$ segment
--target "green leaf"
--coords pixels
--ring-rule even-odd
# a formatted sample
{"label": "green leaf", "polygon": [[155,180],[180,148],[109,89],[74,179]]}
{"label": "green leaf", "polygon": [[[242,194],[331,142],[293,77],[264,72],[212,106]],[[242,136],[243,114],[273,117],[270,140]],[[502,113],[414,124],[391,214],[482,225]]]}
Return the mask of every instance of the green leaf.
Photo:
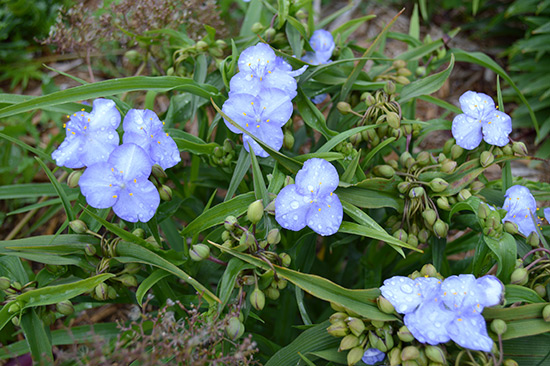
{"label": "green leaf", "polygon": [[407,101],[420,96],[424,95],[428,95],[433,93],[440,89],[448,78],[454,66],[455,61],[454,56],[451,56],[450,62],[447,68],[440,72],[415,81],[409,84],[404,86],[399,96],[398,102],[402,104]]}
{"label": "green leaf", "polygon": [[506,303],[510,304],[518,302],[531,303],[544,303],[545,301],[532,289],[527,287],[511,284],[506,284],[505,287],[505,295]]}
{"label": "green leaf", "polygon": [[277,12],[278,18],[278,28],[280,29],[284,24],[289,14],[290,2],[289,0],[278,0],[278,14]]}
{"label": "green leaf", "polygon": [[253,175],[253,179],[254,191],[256,200],[262,200],[264,207],[266,207],[269,203],[269,199],[264,179],[257,159],[253,150],[249,144],[251,162]]}
{"label": "green leaf", "polygon": [[359,163],[359,160],[361,156],[361,150],[359,150],[356,156],[349,164],[340,178],[340,180],[347,183],[351,183],[351,182],[355,176],[356,171]]}
{"label": "green leaf", "polygon": [[9,141],[17,145],[30,152],[31,152],[40,157],[44,160],[53,161],[53,160],[50,156],[40,149],[38,149],[34,148],[20,140],[7,135],[2,133],[0,133],[0,137]]}
{"label": "green leaf", "polygon": [[277,275],[291,282],[311,295],[326,301],[333,302],[351,310],[366,318],[386,321],[395,320],[395,317],[381,312],[376,305],[375,299],[380,295],[379,289],[357,290],[350,290],[342,287],[322,277],[314,275],[299,272],[273,264],[269,265],[260,259],[251,255],[239,252],[232,249],[226,248],[210,241],[210,243],[219,249],[255,266],[267,270],[273,268]]}
{"label": "green leaf", "polygon": [[142,302],[143,298],[148,291],[159,281],[171,275],[171,273],[161,269],[157,269],[151,273],[148,277],[143,280],[139,286],[136,291],[136,299],[139,305],[142,306]]}
{"label": "green leaf", "polygon": [[376,154],[388,145],[395,141],[395,137],[389,137],[380,143],[373,149],[368,153],[362,163],[362,166],[368,166],[369,163]]}
{"label": "green leaf", "polygon": [[298,88],[298,97],[296,103],[299,112],[304,122],[310,127],[315,130],[319,132],[328,140],[332,137],[336,136],[337,132],[331,130],[327,127],[325,117],[304,93],[301,88]]}
{"label": "green leaf", "polygon": [[337,145],[341,142],[356,134],[366,130],[374,128],[378,126],[372,125],[357,127],[340,133],[329,140],[322,146],[316,151],[317,153],[328,152]]}
{"label": "green leaf", "polygon": [[347,365],[347,359],[346,352],[340,352],[339,353],[338,348],[330,348],[332,349],[327,349],[319,351],[307,353],[309,354],[325,360],[330,361],[334,363],[345,365]]}
{"label": "green leaf", "polygon": [[[57,196],[58,194],[55,188],[49,183],[30,183],[28,184],[16,184],[12,185],[0,186],[0,200],[14,199],[21,198],[33,198],[45,196]],[[70,188],[66,185],[62,185],[62,189],[64,190],[66,195],[73,195],[79,192],[79,188]]]}
{"label": "green leaf", "polygon": [[236,191],[238,187],[241,183],[249,168],[249,164],[248,159],[249,155],[244,148],[242,148],[239,155],[227,192],[223,202],[225,202],[232,198]]}
{"label": "green leaf", "polygon": [[50,181],[60,198],[66,214],[67,218],[69,222],[74,221],[76,218],[72,210],[71,204],[65,191],[60,183],[51,171],[43,161],[40,158],[36,157],[35,158],[41,166],[50,180]]}
{"label": "green leaf", "polygon": [[252,29],[253,24],[260,21],[263,10],[263,6],[262,1],[258,0],[253,0],[249,2],[247,11],[246,12],[245,17],[243,21],[240,29],[239,36],[254,36]]}
{"label": "green leaf", "polygon": [[[356,186],[351,186],[347,187],[340,187],[334,192],[337,194],[341,201],[346,201],[362,208],[374,208],[391,207],[401,212],[403,205],[403,201],[398,198],[395,194],[371,189],[367,189]],[[362,182],[357,184],[364,183]]]}
{"label": "green leaf", "polygon": [[218,295],[221,301],[218,307],[220,312],[229,301],[232,293],[235,288],[235,283],[237,279],[240,272],[245,269],[251,269],[255,267],[251,264],[247,263],[237,258],[233,257],[229,261],[227,266],[220,280],[218,288]]}
{"label": "green leaf", "polygon": [[173,90],[185,91],[204,98],[209,98],[218,94],[218,89],[212,85],[196,83],[193,79],[173,76],[150,77],[142,76],[132,77],[107,80],[75,87],[52,93],[0,109],[0,118],[2,118],[24,112],[66,103],[101,97],[109,96],[122,93],[142,90],[162,92]]}
{"label": "green leaf", "polygon": [[22,315],[20,323],[31,352],[34,365],[42,365],[47,366],[53,364],[53,358],[49,327],[46,328],[42,321],[32,308],[30,311]]}
{"label": "green leaf", "polygon": [[507,284],[510,280],[510,276],[514,269],[517,256],[517,246],[514,237],[508,233],[503,233],[503,235],[498,239],[484,235],[484,240],[487,245],[496,256],[498,265],[497,276],[503,283]]}

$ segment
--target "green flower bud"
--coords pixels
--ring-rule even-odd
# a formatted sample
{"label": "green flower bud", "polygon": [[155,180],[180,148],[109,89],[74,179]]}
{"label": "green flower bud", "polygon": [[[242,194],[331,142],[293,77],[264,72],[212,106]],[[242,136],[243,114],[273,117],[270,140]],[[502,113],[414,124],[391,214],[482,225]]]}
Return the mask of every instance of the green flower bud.
{"label": "green flower bud", "polygon": [[17,327],[18,326],[20,325],[20,318],[16,316],[11,319],[13,325]]}
{"label": "green flower bud", "polygon": [[389,95],[395,94],[396,88],[395,84],[391,81],[387,81],[384,87],[384,91]]}
{"label": "green flower bud", "polygon": [[223,40],[219,39],[220,40],[216,40],[215,43],[216,47],[218,47],[222,49],[226,48],[227,47],[227,43]]}
{"label": "green flower bud", "polygon": [[254,224],[258,223],[262,218],[263,217],[264,207],[262,200],[257,200],[248,206],[247,217],[250,222]]}
{"label": "green flower bud", "polygon": [[543,320],[546,322],[550,322],[550,305],[546,305],[543,309],[542,314]]}
{"label": "green flower bud", "polygon": [[398,60],[393,61],[393,63],[392,64],[395,69],[399,69],[404,68],[407,66],[406,62],[403,60],[398,59]]}
{"label": "green flower bud", "polygon": [[292,184],[295,184],[295,182],[293,178],[289,176],[286,176],[284,182],[283,187],[285,187]]}
{"label": "green flower bud", "polygon": [[419,153],[416,158],[417,164],[421,166],[425,166],[429,164],[431,159],[430,158],[430,153],[426,151],[423,151]]}
{"label": "green flower bud", "polygon": [[507,328],[506,322],[504,320],[500,319],[494,319],[491,323],[490,327],[493,332],[498,335],[502,335],[506,332]]}
{"label": "green flower bud", "polygon": [[410,81],[407,77],[400,75],[396,77],[395,80],[398,84],[405,85],[411,84],[410,83]]}
{"label": "green flower bud", "polygon": [[502,148],[503,154],[509,156],[513,155],[514,152],[511,145],[509,144],[508,144],[503,147]]}
{"label": "green flower bud", "polygon": [[437,219],[433,226],[433,230],[437,237],[438,236],[440,238],[445,237],[447,236],[448,228],[449,230],[448,224],[447,224],[440,219]]}
{"label": "green flower bud", "polygon": [[387,165],[379,165],[374,167],[373,171],[375,175],[387,178],[390,178],[394,176],[395,172],[395,171],[391,166]]}
{"label": "green flower bud", "polygon": [[409,157],[405,162],[404,166],[408,169],[410,169],[415,163],[415,159],[413,157]]}
{"label": "green flower bud", "polygon": [[529,278],[529,275],[528,271],[524,268],[517,268],[512,272],[511,277],[511,283],[513,284],[524,285],[528,282]]}
{"label": "green flower bud", "polygon": [[450,211],[451,209],[451,207],[447,198],[448,197],[439,197],[436,201],[436,203],[438,207],[439,208],[446,211]]}
{"label": "green flower bud", "polygon": [[362,134],[360,133],[356,133],[350,137],[350,141],[352,144],[352,145],[356,146],[362,142]]}
{"label": "green flower bud", "polygon": [[528,155],[528,151],[525,144],[522,142],[514,142],[512,145],[512,149],[514,153],[516,153],[521,156],[526,156]]}
{"label": "green flower bud", "polygon": [[431,264],[425,264],[421,269],[420,273],[424,276],[432,277],[436,277],[438,274],[438,273],[435,267]]}
{"label": "green flower bud", "polygon": [[292,132],[287,130],[284,134],[283,144],[284,148],[290,150],[293,148],[295,141],[295,139]]}
{"label": "green flower bud", "polygon": [[429,185],[432,190],[437,193],[442,192],[449,186],[449,183],[443,179],[441,178],[434,178],[434,179],[430,181]]}
{"label": "green flower bud", "polygon": [[298,10],[295,14],[297,18],[303,20],[307,18],[307,13],[304,11],[300,9],[301,10]]}
{"label": "green flower bud", "polygon": [[22,310],[22,306],[20,302],[16,301],[12,303],[11,303],[9,307],[8,308],[8,313],[11,314],[17,313],[21,311]]}
{"label": "green flower bud", "polygon": [[152,167],[152,175],[156,178],[160,180],[161,179],[166,179],[167,177],[166,173],[165,172],[161,166],[157,164],[154,164]]}
{"label": "green flower bud", "polygon": [[411,233],[409,233],[407,241],[408,244],[414,247],[417,247],[419,243],[418,240],[417,236]]}
{"label": "green flower bud", "polygon": [[88,230],[88,228],[85,222],[81,220],[77,219],[77,220],[70,221],[69,224],[70,227],[75,233],[80,234],[86,233]]}
{"label": "green flower bud", "polygon": [[200,40],[195,44],[195,48],[200,52],[202,52],[206,51],[209,47],[208,43],[207,43],[204,41]]}
{"label": "green flower bud", "polygon": [[335,337],[342,337],[346,336],[349,332],[349,330],[345,322],[343,321],[337,321],[332,324],[327,328],[327,332],[331,335]]}
{"label": "green flower bud", "polygon": [[403,326],[398,330],[397,335],[400,340],[404,342],[412,342],[414,339],[413,335],[410,332],[406,326]]}
{"label": "green flower bud", "polygon": [[545,297],[547,293],[546,288],[547,287],[541,284],[537,284],[534,286],[534,290],[540,297],[544,298]]}
{"label": "green flower bud", "polygon": [[64,301],[62,301],[57,304],[56,305],[56,310],[63,315],[69,315],[73,313],[74,313],[74,308],[71,302],[72,301],[66,300]]}
{"label": "green flower bud", "polygon": [[480,206],[479,204],[478,209],[477,214],[480,219],[486,219],[492,211],[489,208],[486,203],[480,203]]}
{"label": "green flower bud", "polygon": [[267,29],[265,33],[265,38],[268,39],[272,39],[276,34],[276,30],[273,28],[271,27]]}
{"label": "green flower bud", "polygon": [[476,193],[480,191],[484,188],[485,188],[485,184],[479,181],[474,181],[470,186],[471,191]]}
{"label": "green flower bud", "polygon": [[289,267],[291,263],[291,258],[289,254],[285,253],[281,253],[279,256],[281,260],[283,266],[285,267]]}
{"label": "green flower bud", "polygon": [[232,238],[231,233],[229,231],[225,230],[222,233],[221,237],[222,241],[231,240]]}
{"label": "green flower bud", "polygon": [[279,243],[281,239],[280,231],[277,229],[273,229],[271,230],[270,230],[267,236],[267,243],[269,243],[271,245],[275,245]]}
{"label": "green flower bud", "polygon": [[260,311],[264,308],[265,304],[265,296],[263,292],[259,289],[255,288],[253,292],[251,294],[250,300],[251,304],[256,310]]}
{"label": "green flower bud", "polygon": [[442,172],[450,174],[451,173],[455,170],[457,166],[457,162],[452,160],[447,160],[443,162],[440,169],[441,171]]}
{"label": "green flower bud", "polygon": [[103,283],[101,283],[95,287],[95,293],[96,297],[100,300],[107,300],[108,296],[108,288],[107,284]]}
{"label": "green flower bud", "polygon": [[358,337],[362,334],[365,329],[365,325],[361,319],[352,317],[348,321],[348,327],[353,334]]}
{"label": "green flower bud", "polygon": [[11,286],[15,289],[19,291],[21,291],[22,287],[22,286],[18,281],[14,281]]}
{"label": "green flower bud", "polygon": [[8,289],[10,287],[10,283],[11,283],[10,279],[6,277],[0,277],[0,291],[4,291]]}
{"label": "green flower bud", "polygon": [[428,345],[427,345],[425,349],[425,354],[427,358],[431,361],[441,364],[447,364],[446,360],[445,353],[442,349],[436,346]]}
{"label": "green flower bud", "polygon": [[279,277],[278,281],[271,283],[276,283],[277,289],[282,290],[286,288],[288,284],[288,281],[286,279],[280,278]]}
{"label": "green flower bud", "polygon": [[489,151],[483,151],[480,156],[480,164],[484,167],[486,167],[490,165],[494,162],[494,155]]}
{"label": "green flower bud", "polygon": [[540,239],[537,233],[535,232],[531,232],[529,236],[527,238],[527,243],[533,247],[538,247],[540,243]]}
{"label": "green flower bud", "polygon": [[426,73],[427,72],[426,67],[422,66],[418,66],[415,71],[415,74],[420,77],[423,77]]}
{"label": "green flower bud", "polygon": [[130,274],[124,274],[119,277],[118,278],[118,279],[124,286],[129,287],[135,287],[138,285],[137,280],[135,276]]}
{"label": "green flower bud", "polygon": [[364,352],[363,348],[359,346],[359,347],[352,348],[348,353],[347,356],[347,362],[348,366],[350,366],[354,365],[360,361],[364,353]]}
{"label": "green flower bud", "polygon": [[400,229],[393,233],[393,235],[394,237],[402,241],[406,242],[408,238],[408,235],[406,231],[402,229]]}
{"label": "green flower bud", "polygon": [[226,230],[230,231],[234,231],[235,228],[238,223],[237,219],[233,216],[227,216],[224,222],[224,226]]}
{"label": "green flower bud", "polygon": [[351,349],[358,346],[359,344],[359,338],[356,336],[352,334],[348,334],[341,340],[340,345],[338,351],[343,351]]}
{"label": "green flower bud", "polygon": [[210,255],[210,249],[208,245],[204,244],[196,244],[192,246],[191,250],[189,250],[189,255],[191,259],[192,260],[198,262],[207,259]]}
{"label": "green flower bud", "polygon": [[251,249],[252,251],[256,251],[257,249],[254,235],[250,231],[246,230],[242,235],[239,241],[239,246],[241,246],[242,247],[241,251],[248,249]]}
{"label": "green flower bud", "polygon": [[461,201],[463,201],[467,199],[472,196],[471,192],[467,189],[463,189],[459,192],[458,196],[458,200]]}
{"label": "green flower bud", "polygon": [[130,50],[126,52],[125,53],[123,57],[123,58],[133,66],[139,66],[143,59],[142,55],[136,50]]}
{"label": "green flower bud", "polygon": [[329,317],[329,321],[333,324],[340,321],[344,321],[350,316],[345,312],[341,312],[341,311],[333,314]]}
{"label": "green flower bud", "polygon": [[232,317],[231,319],[230,317],[228,324],[225,329],[226,333],[230,339],[235,340],[239,339],[244,333],[244,326],[238,317]]}
{"label": "green flower bud", "polygon": [[399,192],[403,194],[407,193],[410,188],[412,184],[409,182],[400,182],[397,186]]}
{"label": "green flower bud", "polygon": [[132,233],[133,235],[143,239],[145,235],[145,233],[144,229],[140,228],[138,228],[132,231]]}
{"label": "green flower bud", "polygon": [[330,305],[332,309],[338,312],[347,313],[347,309],[339,304],[332,302],[331,301]]}
{"label": "green flower bud", "polygon": [[265,212],[272,215],[275,215],[275,200],[272,200],[265,209]]}
{"label": "green flower bud", "polygon": [[384,327],[385,323],[384,321],[375,320],[371,320],[371,324],[378,330]]}
{"label": "green flower bud", "polygon": [[407,77],[412,75],[412,73],[409,69],[405,68],[401,68],[397,70],[397,75],[400,76]]}
{"label": "green flower bud", "polygon": [[212,153],[214,157],[220,158],[224,156],[225,155],[222,147],[218,146],[217,146],[213,149]]}
{"label": "green flower bud", "polygon": [[40,317],[43,323],[47,326],[49,326],[53,324],[56,320],[57,319],[55,314],[53,311],[47,310],[45,311],[44,311]]}
{"label": "green flower bud", "polygon": [[507,360],[504,360],[502,365],[505,366],[518,366],[518,364],[515,360],[509,359],[505,359]]}
{"label": "green flower bud", "polygon": [[423,213],[422,211],[422,216],[428,225],[433,226],[435,223],[437,219],[437,214],[435,210],[433,209],[426,209]]}
{"label": "green flower bud", "polygon": [[502,156],[503,154],[503,152],[500,147],[494,147],[492,151],[495,156]]}
{"label": "green flower bud", "polygon": [[340,102],[337,104],[337,108],[340,113],[344,115],[345,115],[349,114],[352,110],[350,104],[346,102]]}
{"label": "green flower bud", "polygon": [[162,185],[158,190],[160,198],[164,201],[171,201],[172,199],[173,194],[171,189],[170,187],[166,185]]}
{"label": "green flower bud", "polygon": [[412,199],[416,198],[420,198],[425,195],[425,191],[423,187],[413,187],[409,192],[409,197]]}
{"label": "green flower bud", "polygon": [[394,112],[388,112],[386,115],[386,120],[389,126],[395,129],[396,129],[400,128],[401,124],[401,120],[398,114]]}
{"label": "green flower bud", "polygon": [[391,366],[399,366],[401,363],[401,349],[399,348],[394,348],[390,350],[388,354],[387,354],[390,365]]}
{"label": "green flower bud", "polygon": [[74,188],[78,187],[79,180],[82,175],[84,171],[85,170],[79,169],[81,170],[76,170],[71,172],[68,177],[67,180],[67,184],[70,188]]}
{"label": "green flower bud", "polygon": [[265,290],[265,292],[266,296],[270,299],[272,300],[276,300],[279,298],[280,294],[279,290],[278,290],[274,288],[270,287]]}
{"label": "green flower bud", "polygon": [[451,158],[454,160],[458,159],[463,153],[464,151],[464,149],[458,145],[453,145],[451,149]]}
{"label": "green flower bud", "polygon": [[430,233],[425,228],[421,230],[420,230],[417,236],[420,243],[426,243],[430,236]]}
{"label": "green flower bud", "polygon": [[513,235],[518,233],[518,225],[515,223],[508,221],[507,220],[504,224],[504,230],[509,233]]}
{"label": "green flower bud", "polygon": [[420,353],[418,349],[414,346],[407,346],[402,349],[401,356],[402,361],[415,360],[420,357]]}

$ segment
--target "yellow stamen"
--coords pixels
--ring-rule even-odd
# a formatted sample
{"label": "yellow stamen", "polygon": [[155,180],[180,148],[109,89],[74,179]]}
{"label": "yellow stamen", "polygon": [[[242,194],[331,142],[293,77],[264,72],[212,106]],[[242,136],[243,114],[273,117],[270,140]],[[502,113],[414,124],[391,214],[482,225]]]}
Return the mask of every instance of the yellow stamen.
{"label": "yellow stamen", "polygon": [[158,141],[157,140],[158,144],[162,143],[159,141]]}
{"label": "yellow stamen", "polygon": [[318,210],[320,213],[321,209],[321,208],[319,208]]}
{"label": "yellow stamen", "polygon": [[70,132],[74,135],[75,135],[75,132]]}
{"label": "yellow stamen", "polygon": [[63,127],[64,128],[66,128],[66,124],[64,122]]}
{"label": "yellow stamen", "polygon": [[254,102],[251,102],[251,105],[254,105]]}
{"label": "yellow stamen", "polygon": [[169,133],[166,133],[167,138],[169,135]]}
{"label": "yellow stamen", "polygon": [[461,321],[462,321],[462,318],[459,318],[456,320]]}
{"label": "yellow stamen", "polygon": [[267,119],[266,122],[269,122],[270,120],[271,119]]}
{"label": "yellow stamen", "polygon": [[245,117],[247,115],[244,111],[243,114]]}
{"label": "yellow stamen", "polygon": [[85,111],[85,108],[82,108],[81,111]]}
{"label": "yellow stamen", "polygon": [[113,195],[112,198],[118,198],[118,196],[117,195]]}
{"label": "yellow stamen", "polygon": [[246,127],[249,127],[249,125],[250,124],[246,123]]}
{"label": "yellow stamen", "polygon": [[134,183],[137,183],[137,179],[134,179]]}
{"label": "yellow stamen", "polygon": [[130,196],[133,196],[133,193],[129,193]]}

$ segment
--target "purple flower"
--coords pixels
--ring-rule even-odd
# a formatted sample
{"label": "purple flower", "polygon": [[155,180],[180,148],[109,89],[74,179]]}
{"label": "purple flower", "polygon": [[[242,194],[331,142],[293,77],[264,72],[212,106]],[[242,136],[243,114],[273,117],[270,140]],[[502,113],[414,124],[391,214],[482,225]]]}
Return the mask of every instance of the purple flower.
{"label": "purple flower", "polygon": [[301,170],[296,174],[295,184],[288,185],[279,192],[275,202],[275,210],[276,220],[283,228],[294,231],[302,230],[306,225],[319,234],[324,236],[331,235],[337,232],[343,219],[343,210],[340,200],[333,192],[338,187],[339,179],[337,171],[330,163],[322,159],[314,158],[306,161]]}
{"label": "purple flower", "polygon": [[382,361],[385,357],[385,353],[381,351],[376,348],[368,348],[364,353],[362,360],[365,364],[370,365],[374,365],[377,363]]}
{"label": "purple flower", "polygon": [[71,116],[69,121],[63,126],[66,127],[66,137],[62,144],[52,153],[52,157],[58,166],[64,166],[70,168],[79,168],[91,165],[98,162],[103,162],[107,160],[110,154],[119,144],[119,137],[116,130],[120,123],[121,117],[113,101],[104,99],[96,99],[93,103],[93,108],[90,113],[83,111],[75,113]]}
{"label": "purple flower", "polygon": [[159,165],[164,169],[170,168],[176,165],[181,159],[180,155],[175,142],[163,129],[164,122],[161,122],[158,117],[153,111],[146,109],[145,110],[131,109],[126,115],[123,121],[123,127],[124,131],[123,139],[123,143],[133,143],[138,145],[144,149],[149,155],[153,163]]}
{"label": "purple flower", "polygon": [[134,222],[140,221],[147,222],[152,218],[160,202],[159,194],[153,183],[148,180],[153,164],[147,153],[138,145],[131,143],[121,145],[114,149],[107,161],[94,164],[88,167],[82,175],[79,181],[82,193],[86,198],[87,203],[91,206],[100,209],[112,207],[116,215],[127,221]]}
{"label": "purple flower", "polygon": [[[274,149],[279,150],[282,146],[284,136],[281,127],[288,121],[292,114],[293,106],[288,94],[279,89],[272,88],[268,88],[263,90],[261,94],[256,97],[250,94],[238,93],[240,94],[231,94],[230,98],[225,102],[222,108],[223,112],[236,123]],[[245,149],[249,152],[249,144],[251,145],[256,155],[262,157],[270,156],[260,145],[247,135],[243,135],[243,141]],[[242,132],[227,121],[225,121],[228,128],[235,133],[240,133]]]}
{"label": "purple flower", "polygon": [[260,43],[256,45],[248,48],[242,52],[238,60],[239,72],[230,80],[230,96],[235,93],[244,93],[256,96],[265,88],[277,88],[282,90],[288,94],[291,100],[297,95],[297,83],[294,77],[302,74],[308,66],[305,66],[298,70],[293,71],[291,66],[281,58],[276,56],[274,51],[266,44]]}
{"label": "purple flower", "polygon": [[314,32],[309,42],[311,46],[315,52],[316,58],[319,62],[318,64],[323,64],[328,62],[332,55],[335,45],[334,40],[332,34],[328,31],[320,29]]}
{"label": "purple flower", "polygon": [[415,338],[420,342],[434,345],[452,340],[459,345],[469,349],[490,352],[492,348],[493,342],[488,336],[485,321],[481,313],[485,307],[497,305],[502,302],[504,286],[495,276],[485,276],[476,280],[473,275],[450,276],[442,282],[435,278],[427,277],[420,277],[414,280],[407,277],[397,276],[384,281],[384,285],[380,288],[383,296],[394,305],[397,312],[404,314],[404,323]]}
{"label": "purple flower", "polygon": [[528,188],[520,185],[514,185],[507,190],[505,194],[505,201],[503,207],[507,212],[506,216],[502,220],[503,223],[509,221],[517,224],[519,232],[525,236],[528,236],[531,232],[536,231],[535,220],[538,224],[539,221],[536,215],[537,207],[536,201]]}
{"label": "purple flower", "polygon": [[497,110],[492,99],[488,95],[471,91],[468,91],[459,98],[461,108],[464,113],[456,116],[452,123],[452,133],[458,145],[467,150],[471,150],[477,147],[483,138],[490,145],[505,146],[509,141],[509,135],[512,130],[512,125],[511,118],[506,114]]}

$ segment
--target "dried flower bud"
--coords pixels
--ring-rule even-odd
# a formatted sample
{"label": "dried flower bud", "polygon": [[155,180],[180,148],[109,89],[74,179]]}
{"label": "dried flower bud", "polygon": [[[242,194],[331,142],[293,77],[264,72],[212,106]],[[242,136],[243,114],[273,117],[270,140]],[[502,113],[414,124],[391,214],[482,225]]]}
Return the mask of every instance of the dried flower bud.
{"label": "dried flower bud", "polygon": [[81,220],[77,219],[77,220],[70,221],[69,224],[70,227],[75,233],[80,234],[86,233],[88,230],[88,228],[85,222]]}
{"label": "dried flower bud", "polygon": [[76,170],[71,172],[67,178],[67,184],[70,188],[74,188],[78,187],[79,180],[82,175],[84,171],[85,170],[79,169],[81,170]]}
{"label": "dried flower bud", "polygon": [[56,304],[56,311],[63,315],[69,315],[73,313],[74,313],[74,309],[73,304],[68,300],[64,300],[66,301],[62,301]]}
{"label": "dried flower bud", "polygon": [[337,108],[340,113],[344,115],[345,115],[349,114],[352,110],[350,104],[346,102],[340,102],[337,104]]}
{"label": "dried flower bud", "polygon": [[201,261],[208,258],[210,255],[210,249],[208,245],[204,244],[197,244],[192,246],[191,250],[189,250],[189,254],[190,258],[194,261]]}
{"label": "dried flower bud", "polygon": [[506,322],[504,320],[500,319],[494,319],[491,323],[490,327],[493,332],[498,335],[502,335],[506,332],[507,328]]}

